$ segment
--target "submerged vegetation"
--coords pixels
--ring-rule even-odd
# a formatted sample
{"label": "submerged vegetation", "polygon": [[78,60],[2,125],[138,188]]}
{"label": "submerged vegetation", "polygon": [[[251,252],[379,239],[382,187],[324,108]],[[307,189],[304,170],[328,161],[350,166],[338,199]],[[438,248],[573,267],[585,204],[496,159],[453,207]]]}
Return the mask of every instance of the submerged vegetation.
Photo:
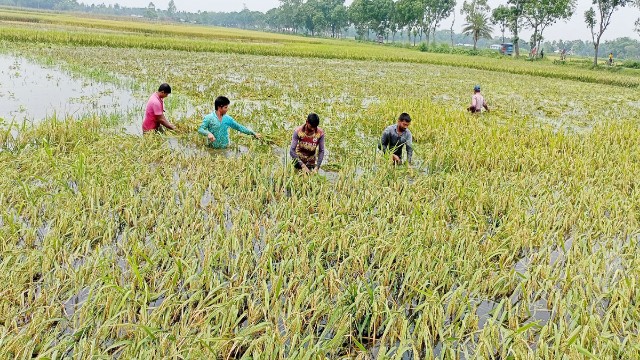
{"label": "submerged vegetation", "polygon": [[[388,62],[374,61],[377,54],[398,55],[380,46],[369,60],[356,61],[345,55],[324,56],[331,45],[304,43],[308,56],[274,44],[254,52],[256,44],[233,42],[233,51],[214,51],[225,42],[203,41],[203,51],[179,51],[178,44],[201,41],[148,35],[146,42],[177,44],[160,51],[126,34],[97,34],[82,30],[66,35],[108,43],[62,41],[62,30],[28,29],[0,23],[6,51],[100,80],[122,78],[148,92],[165,80],[173,86],[174,107],[192,107],[190,115],[168,111],[169,120],[178,124],[178,131],[144,137],[120,132],[123,123],[114,117],[87,116],[80,120],[52,117],[35,127],[16,127],[6,118],[0,133],[0,277],[0,353],[8,358],[118,357],[123,358],[306,358],[637,358],[640,354],[640,256],[640,191],[636,185],[640,172],[640,105],[634,92],[622,87],[549,78],[544,74],[603,77],[636,83],[638,77],[538,65],[540,76],[499,73],[497,67],[485,70],[406,62],[400,56]],[[311,112],[318,112],[327,135],[327,172],[313,177],[300,177],[285,160],[291,132]],[[230,114],[268,137],[262,143],[237,135],[230,151],[208,150],[195,130],[219,94],[232,98]],[[374,149],[380,132],[405,110],[413,117],[416,167],[396,169]],[[478,118],[462,112],[476,83],[481,83],[493,112]],[[347,43],[354,53],[366,53],[373,46]]]}

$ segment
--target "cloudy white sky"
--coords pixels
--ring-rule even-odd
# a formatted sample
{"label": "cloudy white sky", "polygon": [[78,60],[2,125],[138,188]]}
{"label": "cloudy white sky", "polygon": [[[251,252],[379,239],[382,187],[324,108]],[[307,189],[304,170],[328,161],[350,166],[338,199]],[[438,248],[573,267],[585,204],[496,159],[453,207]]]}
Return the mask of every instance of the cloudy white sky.
{"label": "cloudy white sky", "polygon": [[[184,10],[194,12],[199,10],[206,11],[239,11],[246,5],[250,10],[266,11],[279,5],[279,0],[174,0],[178,10]],[[551,40],[561,39],[570,40],[577,39],[590,40],[590,34],[584,23],[584,13],[591,5],[591,0],[577,0],[577,9],[572,19],[567,22],[559,22],[546,30],[544,34],[546,39]],[[635,19],[640,18],[640,9],[628,7],[618,11],[614,14],[611,25],[604,35],[604,40],[625,36],[640,39],[640,35],[633,31]],[[81,2],[90,3],[118,4],[131,7],[144,7],[148,5],[149,1],[153,1],[157,8],[166,9],[169,0],[80,0]],[[458,12],[456,16],[457,20],[454,29],[460,30],[462,26],[462,18]],[[494,7],[507,2],[504,0],[489,0],[489,4]],[[452,20],[448,20],[443,23],[442,28],[449,28]],[[524,31],[522,38],[527,39],[530,34]],[[352,0],[346,0],[346,4],[350,4]],[[463,0],[458,0],[459,6]]]}

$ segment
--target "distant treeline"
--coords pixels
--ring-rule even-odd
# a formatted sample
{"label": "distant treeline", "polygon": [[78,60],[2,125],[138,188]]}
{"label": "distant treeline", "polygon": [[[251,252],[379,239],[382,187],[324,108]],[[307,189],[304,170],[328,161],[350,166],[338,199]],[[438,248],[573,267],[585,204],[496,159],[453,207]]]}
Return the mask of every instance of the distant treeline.
{"label": "distant treeline", "polygon": [[[158,9],[152,1],[146,8],[135,8],[118,5],[87,5],[76,0],[0,0],[0,5],[62,11],[76,11],[98,14],[141,17],[148,19],[258,30],[295,33],[309,36],[350,37],[362,40],[410,43],[414,45],[421,43],[445,43],[454,46],[471,46],[483,48],[503,42],[516,42],[523,51],[529,51],[534,45],[544,49],[547,54],[565,49],[569,54],[580,56],[594,56],[593,42],[580,40],[543,42],[542,32],[537,32],[523,20],[512,14],[520,0],[506,0],[508,5],[502,5],[491,12],[485,0],[464,1],[461,21],[465,27],[464,33],[456,33],[449,29],[439,29],[441,22],[453,14],[455,20],[456,0],[354,0],[350,6],[345,6],[344,0],[280,0],[281,5],[264,13],[247,9],[234,12],[214,12],[200,11],[196,13],[177,10],[174,0],[170,1],[167,9]],[[604,55],[613,52],[616,59],[640,59],[640,41],[624,37],[599,44],[599,54]],[[532,28],[535,33],[528,42],[515,35],[524,28]],[[557,19],[564,19],[574,14],[569,0],[564,11],[556,14]],[[511,32],[512,38],[504,38],[506,30]],[[493,37],[493,31],[501,31],[501,36]],[[558,4],[564,0],[554,0]],[[525,8],[519,10],[524,13]]]}

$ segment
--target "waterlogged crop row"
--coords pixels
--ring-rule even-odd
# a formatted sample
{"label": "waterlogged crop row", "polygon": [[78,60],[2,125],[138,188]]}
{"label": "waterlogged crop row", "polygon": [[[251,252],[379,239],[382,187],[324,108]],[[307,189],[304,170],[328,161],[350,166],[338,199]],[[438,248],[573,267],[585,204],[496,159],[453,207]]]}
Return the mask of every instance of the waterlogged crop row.
{"label": "waterlogged crop row", "polygon": [[[635,100],[621,88],[429,65],[293,58],[134,49],[22,45],[10,49],[93,76],[116,73],[149,88],[168,80],[181,98],[185,96],[197,115],[170,118],[179,124],[177,133],[142,137],[125,135],[96,115],[77,122],[52,118],[36,128],[0,132],[0,283],[0,347],[3,357],[118,356],[122,358],[303,357],[358,358],[392,358],[404,355],[415,358],[636,358],[640,356],[639,269],[640,193],[636,185],[640,170],[638,111]],[[195,128],[215,97],[224,94],[232,97],[231,115],[277,140],[273,147],[239,136],[230,152],[207,151]],[[312,178],[297,175],[286,161],[286,146],[292,129],[311,111],[319,112],[327,137],[329,174]],[[417,163],[414,169],[395,168],[374,149],[378,135],[402,110],[412,113]],[[481,83],[496,112],[480,118],[463,113],[472,84]]]}
{"label": "waterlogged crop row", "polygon": [[[248,154],[230,158],[201,151],[172,151],[164,137],[134,137],[94,131],[101,119],[87,119],[81,123],[46,123],[39,129],[0,139],[7,147],[2,153],[2,280],[6,285],[2,299],[3,353],[18,357],[56,354],[146,356],[218,356],[267,353],[271,356],[394,354],[408,352],[420,357],[435,353],[447,357],[462,355],[535,357],[588,352],[598,357],[637,357],[637,263],[638,193],[630,174],[637,174],[637,137],[635,124],[597,128],[584,141],[552,132],[510,133],[506,126],[450,134],[468,141],[448,141],[445,149],[432,155],[428,174],[398,172],[379,158],[366,162],[345,162],[334,183],[301,177],[291,171],[271,148],[249,143]],[[503,131],[520,152],[504,161],[478,161],[477,149],[496,146],[495,129]],[[609,164],[626,164],[624,171]]]}
{"label": "waterlogged crop row", "polygon": [[[395,63],[384,66],[377,62],[296,58],[228,54],[186,53],[178,51],[164,51],[165,58],[157,58],[154,51],[141,49],[122,49],[117,59],[111,59],[114,49],[59,46],[14,47],[18,53],[54,64],[62,60],[67,68],[98,79],[109,78],[109,74],[120,74],[151,91],[161,82],[169,82],[176,90],[176,94],[189,97],[195,114],[187,120],[195,127],[205,114],[211,112],[214,98],[223,94],[233,99],[232,112],[245,121],[261,127],[260,132],[288,131],[280,134],[285,143],[290,136],[289,131],[311,111],[319,113],[323,121],[338,130],[345,129],[347,134],[355,134],[353,141],[371,141],[378,136],[385,123],[393,120],[401,112],[408,111],[421,122],[429,116],[442,121],[447,115],[460,117],[470,101],[473,85],[480,84],[493,110],[488,125],[496,121],[519,122],[519,127],[529,127],[531,123],[549,125],[553,127],[583,131],[598,123],[615,122],[636,118],[640,113],[640,105],[633,92],[611,86],[595,85],[526,76],[502,75],[495,72],[420,64]],[[417,137],[435,136],[436,131],[420,127],[413,130]],[[477,124],[486,125],[481,118]],[[432,131],[423,136],[422,131]]]}

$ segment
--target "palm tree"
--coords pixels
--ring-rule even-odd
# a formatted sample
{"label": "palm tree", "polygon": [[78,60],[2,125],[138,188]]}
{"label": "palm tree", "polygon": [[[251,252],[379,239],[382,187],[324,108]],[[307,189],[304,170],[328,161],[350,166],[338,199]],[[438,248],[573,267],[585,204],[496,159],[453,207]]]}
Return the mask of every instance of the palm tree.
{"label": "palm tree", "polygon": [[477,48],[477,43],[480,38],[484,38],[491,39],[493,30],[490,24],[490,20],[487,14],[477,12],[468,17],[468,22],[464,26],[463,30],[463,34],[472,36],[474,43],[474,50],[478,49]]}

